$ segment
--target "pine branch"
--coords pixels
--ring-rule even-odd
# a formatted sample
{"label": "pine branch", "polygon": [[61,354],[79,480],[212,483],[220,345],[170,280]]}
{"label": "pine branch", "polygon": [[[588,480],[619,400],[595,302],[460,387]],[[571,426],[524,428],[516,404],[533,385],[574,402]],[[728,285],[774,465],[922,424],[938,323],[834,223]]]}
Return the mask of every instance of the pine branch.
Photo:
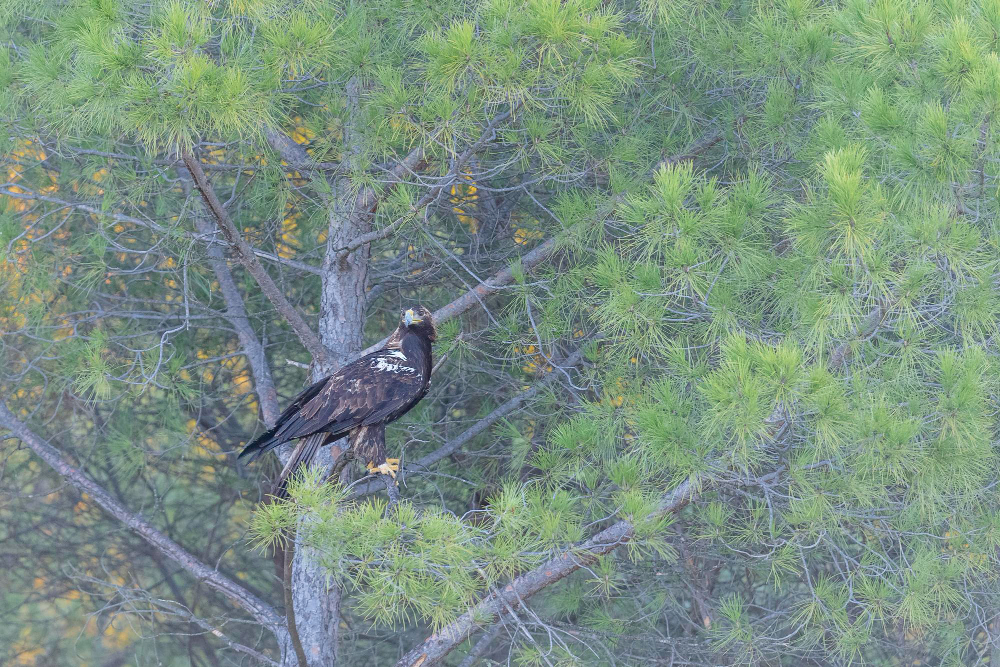
{"label": "pine branch", "polygon": [[190,153],[185,153],[182,157],[204,199],[237,258],[254,278],[261,290],[290,325],[303,345],[316,361],[323,364],[327,364],[327,353],[317,336],[278,288],[246,242],[239,233],[235,225],[220,202],[199,163]]}
{"label": "pine branch", "polygon": [[202,562],[139,515],[130,511],[112,496],[109,492],[79,469],[70,464],[61,452],[32,431],[11,412],[4,401],[0,401],[0,426],[8,429],[51,468],[79,490],[88,494],[99,507],[134,531],[152,546],[210,587],[244,610],[276,636],[281,644],[286,632],[283,619],[276,611],[249,591]]}
{"label": "pine branch", "polygon": [[653,174],[662,167],[668,165],[672,165],[687,160],[692,160],[701,155],[720,142],[724,137],[720,134],[715,134],[708,137],[697,143],[689,150],[683,154],[676,156],[669,157],[657,163],[652,172]]}
{"label": "pine branch", "polygon": [[[277,395],[270,366],[267,360],[264,347],[254,331],[246,311],[245,305],[219,244],[209,243],[206,250],[209,257],[209,262],[218,281],[226,306],[225,317],[236,331],[242,350],[246,356],[254,378],[254,385],[264,420],[268,427],[273,425],[280,413]],[[210,222],[197,215],[194,223],[203,235],[210,234]]]}
{"label": "pine branch", "polygon": [[322,269],[312,266],[304,262],[297,261],[254,248],[253,251],[256,256],[274,263],[283,265],[293,269],[314,275],[322,275]]}
{"label": "pine branch", "polygon": [[877,303],[864,320],[859,323],[852,337],[842,342],[834,351],[831,356],[830,365],[834,370],[840,369],[850,358],[853,352],[851,344],[855,342],[864,342],[876,334],[879,327],[887,315],[889,310],[897,304],[899,299],[895,299],[887,305],[881,302]]}
{"label": "pine branch", "polygon": [[[501,590],[493,592],[467,612],[428,638],[405,655],[396,663],[396,667],[430,667],[441,663],[446,656],[480,627],[500,620],[509,609],[516,611],[530,598],[550,585],[595,562],[602,556],[631,540],[635,531],[633,522],[620,520],[585,542],[556,556],[537,568],[519,576]],[[678,511],[693,499],[694,483],[690,478],[665,496],[657,509],[647,519]]]}
{"label": "pine branch", "polygon": [[288,135],[281,131],[273,128],[269,128],[265,130],[265,138],[273,150],[275,150],[288,165],[296,169],[307,169],[312,162],[308,154],[304,148],[292,140]]}
{"label": "pine branch", "polygon": [[[507,267],[450,303],[434,312],[433,317],[436,325],[462,314],[486,297],[496,292],[514,281],[514,274],[511,267]],[[523,271],[527,272],[533,269],[552,254],[556,248],[556,237],[553,237],[535,247],[520,259],[520,266]],[[355,358],[363,356],[382,348],[389,341],[387,337],[357,354]]]}

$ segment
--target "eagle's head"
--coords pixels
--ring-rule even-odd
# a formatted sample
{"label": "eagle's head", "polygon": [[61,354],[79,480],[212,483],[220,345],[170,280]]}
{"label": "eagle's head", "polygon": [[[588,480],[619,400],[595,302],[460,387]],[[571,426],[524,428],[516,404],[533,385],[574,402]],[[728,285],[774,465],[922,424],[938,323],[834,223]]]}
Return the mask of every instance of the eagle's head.
{"label": "eagle's head", "polygon": [[424,335],[433,343],[436,339],[436,329],[433,320],[432,313],[421,305],[405,310],[402,314],[400,328],[403,332],[407,330]]}

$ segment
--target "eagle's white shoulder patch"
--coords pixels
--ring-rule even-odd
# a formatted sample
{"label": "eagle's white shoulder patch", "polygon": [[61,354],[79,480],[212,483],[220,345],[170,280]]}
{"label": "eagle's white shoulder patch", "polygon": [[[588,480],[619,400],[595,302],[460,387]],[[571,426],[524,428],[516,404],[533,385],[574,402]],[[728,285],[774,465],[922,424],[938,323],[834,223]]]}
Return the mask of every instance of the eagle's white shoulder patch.
{"label": "eagle's white shoulder patch", "polygon": [[389,356],[395,357],[402,360],[408,360],[404,353],[400,350],[392,350],[389,354]]}
{"label": "eagle's white shoulder patch", "polygon": [[[402,365],[398,363],[394,363],[392,359],[398,359],[397,355],[389,354],[391,355],[377,357],[371,361],[371,368],[381,371],[385,371],[395,373],[403,372],[408,373],[416,373],[415,368]],[[401,358],[405,359],[405,355]]]}

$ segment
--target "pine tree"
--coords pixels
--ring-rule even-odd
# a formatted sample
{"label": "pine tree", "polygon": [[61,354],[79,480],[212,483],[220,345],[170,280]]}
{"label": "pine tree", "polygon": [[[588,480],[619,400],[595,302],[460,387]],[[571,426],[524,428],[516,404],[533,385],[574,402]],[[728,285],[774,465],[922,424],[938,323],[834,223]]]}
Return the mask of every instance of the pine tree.
{"label": "pine tree", "polygon": [[[999,647],[997,399],[1000,238],[997,217],[1000,1],[710,2],[527,0],[333,2],[77,0],[0,8],[0,152],[8,176],[0,191],[0,421],[3,429],[0,536],[5,542],[0,660],[5,664],[222,664],[339,665],[990,664]],[[436,311],[439,332],[432,392],[387,434],[390,452],[402,452],[401,503],[389,508],[380,485],[336,446],[292,483],[288,500],[261,504],[281,463],[241,468],[234,454],[273,420],[294,394],[389,334],[402,307],[420,302]]]}

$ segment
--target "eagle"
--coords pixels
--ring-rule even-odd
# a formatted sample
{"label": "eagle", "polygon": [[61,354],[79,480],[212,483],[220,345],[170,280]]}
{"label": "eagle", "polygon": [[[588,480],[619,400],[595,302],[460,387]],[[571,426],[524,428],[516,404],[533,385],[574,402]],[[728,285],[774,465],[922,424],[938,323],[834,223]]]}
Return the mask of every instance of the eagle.
{"label": "eagle", "polygon": [[432,367],[432,345],[436,338],[436,329],[430,312],[421,305],[403,312],[399,324],[382,349],[359,358],[303,390],[280,415],[273,427],[248,444],[239,455],[239,461],[251,462],[285,442],[324,432],[325,437],[298,447],[280,475],[277,495],[283,495],[285,482],[291,473],[310,462],[319,447],[347,436],[354,457],[366,462],[369,472],[395,477],[400,460],[387,458],[385,439],[386,425],[400,418],[416,405],[428,391]]}

